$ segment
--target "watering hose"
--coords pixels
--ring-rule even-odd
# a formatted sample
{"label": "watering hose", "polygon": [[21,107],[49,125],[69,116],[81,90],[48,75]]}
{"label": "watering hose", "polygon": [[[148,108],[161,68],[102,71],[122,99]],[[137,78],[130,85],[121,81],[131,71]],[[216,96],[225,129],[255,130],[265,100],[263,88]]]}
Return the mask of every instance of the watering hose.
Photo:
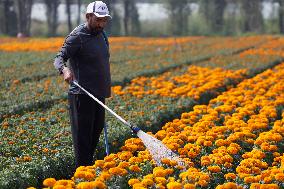
{"label": "watering hose", "polygon": [[121,117],[118,115],[112,110],[99,100],[86,90],[75,81],[72,81],[73,83],[81,89],[89,96],[102,106],[107,110],[113,115],[117,118],[123,123],[131,128],[131,129],[135,134],[140,130],[142,130],[136,126],[131,125],[131,124],[126,121]]}

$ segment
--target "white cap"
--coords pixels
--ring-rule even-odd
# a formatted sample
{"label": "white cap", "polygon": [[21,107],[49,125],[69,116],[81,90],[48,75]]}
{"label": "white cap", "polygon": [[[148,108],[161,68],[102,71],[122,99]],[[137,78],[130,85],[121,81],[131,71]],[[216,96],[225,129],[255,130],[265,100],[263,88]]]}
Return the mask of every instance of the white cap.
{"label": "white cap", "polygon": [[109,15],[109,11],[106,4],[104,2],[100,1],[95,1],[91,3],[87,6],[87,10],[86,13],[93,13],[98,17],[108,17],[113,18]]}

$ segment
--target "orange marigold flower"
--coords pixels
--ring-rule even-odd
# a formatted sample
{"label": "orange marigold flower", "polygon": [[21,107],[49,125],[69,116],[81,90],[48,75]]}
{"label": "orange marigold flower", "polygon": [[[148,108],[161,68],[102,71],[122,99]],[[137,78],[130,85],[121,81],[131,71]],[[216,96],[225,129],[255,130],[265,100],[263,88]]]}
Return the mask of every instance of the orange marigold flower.
{"label": "orange marigold flower", "polygon": [[201,187],[206,187],[208,184],[209,183],[205,180],[199,180],[198,183]]}
{"label": "orange marigold flower", "polygon": [[129,186],[132,186],[137,183],[140,183],[139,179],[130,179],[128,182]]}
{"label": "orange marigold flower", "polygon": [[228,179],[235,180],[236,179],[236,175],[233,173],[227,173],[229,174],[225,174],[225,175],[226,180],[230,180]]}
{"label": "orange marigold flower", "polygon": [[52,188],[54,189],[66,189],[66,186],[64,185],[57,185]]}
{"label": "orange marigold flower", "polygon": [[136,172],[140,172],[141,170],[139,166],[137,165],[131,165],[129,168],[130,171]]}
{"label": "orange marigold flower", "polygon": [[182,189],[182,184],[178,182],[170,182],[167,184],[167,188],[170,189]]}
{"label": "orange marigold flower", "polygon": [[96,160],[94,166],[97,167],[103,168],[104,164],[104,161],[102,160]]}
{"label": "orange marigold flower", "polygon": [[250,189],[260,189],[261,184],[259,183],[252,183],[250,187]]}
{"label": "orange marigold flower", "polygon": [[110,174],[113,175],[121,175],[122,176],[127,174],[128,173],[127,170],[126,170],[122,168],[114,167],[115,168],[110,168],[109,171]]}
{"label": "orange marigold flower", "polygon": [[90,182],[92,183],[92,188],[101,189],[106,189],[107,187],[104,182],[100,181],[101,180],[98,180]]}
{"label": "orange marigold flower", "polygon": [[216,173],[221,171],[221,168],[218,166],[209,166],[208,169],[210,171]]}
{"label": "orange marigold flower", "polygon": [[157,184],[161,184],[165,185],[167,182],[167,180],[163,177],[157,177],[156,176],[155,181]]}
{"label": "orange marigold flower", "polygon": [[48,178],[43,181],[43,185],[47,187],[53,187],[55,185],[56,181],[54,178]]}
{"label": "orange marigold flower", "polygon": [[278,181],[284,182],[284,173],[278,173],[275,175],[275,179]]}
{"label": "orange marigold flower", "polygon": [[195,189],[196,188],[194,184],[185,184],[184,187],[184,189]]}
{"label": "orange marigold flower", "polygon": [[162,169],[157,169],[159,170],[154,170],[153,172],[153,176],[156,177],[164,177],[168,174],[167,173],[166,171]]}
{"label": "orange marigold flower", "polygon": [[148,178],[144,178],[141,182],[143,185],[149,187],[147,186],[151,186],[155,183],[154,182],[153,180]]}
{"label": "orange marigold flower", "polygon": [[249,177],[245,177],[244,180],[245,183],[251,183],[255,182],[255,180],[253,176],[247,176]]}

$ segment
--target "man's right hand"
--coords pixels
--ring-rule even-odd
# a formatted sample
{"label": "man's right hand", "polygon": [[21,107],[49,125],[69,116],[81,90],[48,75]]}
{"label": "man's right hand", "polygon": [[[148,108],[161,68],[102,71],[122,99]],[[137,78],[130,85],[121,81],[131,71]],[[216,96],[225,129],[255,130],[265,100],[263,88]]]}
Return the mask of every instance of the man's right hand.
{"label": "man's right hand", "polygon": [[62,71],[64,79],[64,81],[67,81],[65,82],[69,83],[73,81],[73,73],[71,71],[68,67],[64,67]]}

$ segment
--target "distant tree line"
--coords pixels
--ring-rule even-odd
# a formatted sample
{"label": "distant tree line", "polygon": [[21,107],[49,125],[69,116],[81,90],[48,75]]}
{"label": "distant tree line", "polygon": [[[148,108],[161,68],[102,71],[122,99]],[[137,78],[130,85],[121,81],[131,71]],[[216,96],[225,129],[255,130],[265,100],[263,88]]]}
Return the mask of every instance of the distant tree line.
{"label": "distant tree line", "polygon": [[[277,33],[284,33],[284,0],[165,0],[156,2],[163,3],[168,12],[169,20],[167,35],[191,35],[214,34],[233,35],[237,33],[245,33],[249,32],[256,33],[265,33],[265,29],[269,26],[263,16],[262,11],[264,2],[268,2],[276,4],[278,8],[277,13],[277,18],[272,21],[277,28]],[[59,24],[58,17],[58,6],[62,3],[66,4],[67,25],[69,31],[82,22],[80,18],[81,12],[80,5],[90,3],[92,0],[0,0],[0,34],[14,36],[20,33],[26,36],[30,36],[31,26],[31,12],[33,4],[40,1],[46,5],[46,13],[47,36],[56,36]],[[138,36],[142,34],[143,28],[139,19],[139,14],[137,4],[142,1],[152,3],[157,1],[153,0],[103,0],[108,6],[113,17],[107,29],[113,35],[126,35],[124,36],[134,35]],[[199,25],[204,25],[198,29],[191,23],[193,15],[191,5],[198,5],[198,10],[199,20],[193,22]],[[70,8],[72,4],[76,4],[79,8],[77,13],[78,17],[75,24],[70,18],[73,13]],[[123,15],[119,14],[115,5],[119,3],[123,9]]]}

